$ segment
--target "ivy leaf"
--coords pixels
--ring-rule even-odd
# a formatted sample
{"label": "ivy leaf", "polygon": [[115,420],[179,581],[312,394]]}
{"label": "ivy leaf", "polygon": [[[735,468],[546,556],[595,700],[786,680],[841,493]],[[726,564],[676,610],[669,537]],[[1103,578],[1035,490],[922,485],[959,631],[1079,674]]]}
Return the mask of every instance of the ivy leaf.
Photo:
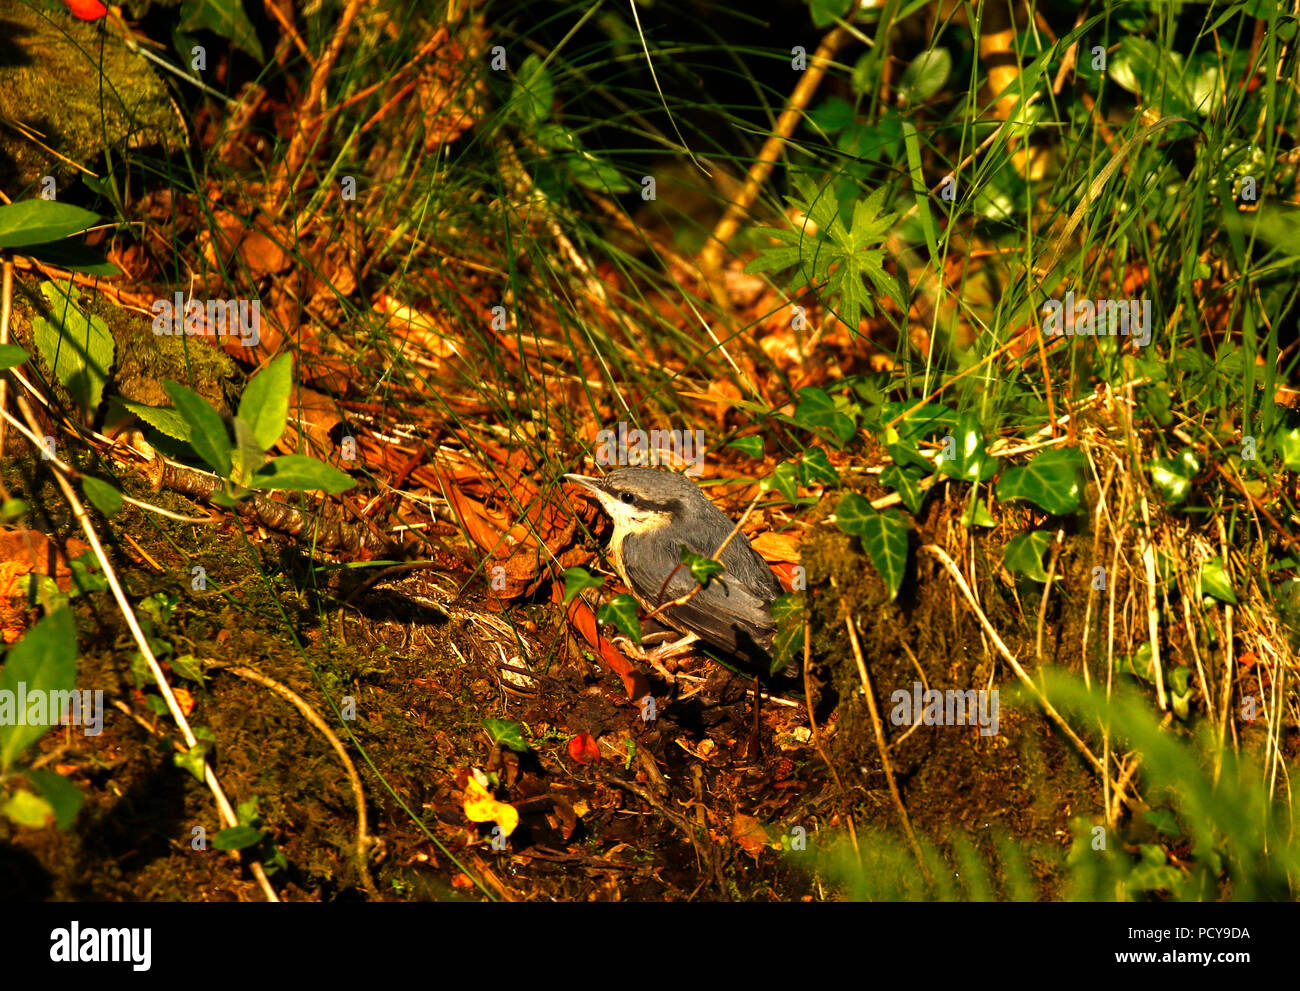
{"label": "ivy leaf", "polygon": [[244,10],[240,0],[184,0],[181,6],[181,17],[177,27],[180,32],[190,33],[196,30],[208,30],[227,39],[236,47],[244,51],[260,62],[265,60],[263,50],[253,25]]}
{"label": "ivy leaf", "polygon": [[798,402],[794,415],[795,424],[810,430],[825,429],[838,441],[837,446],[842,446],[850,440],[856,431],[856,425],[854,419],[837,407],[833,399],[822,389],[815,387],[805,387],[798,391]]}
{"label": "ivy leaf", "polygon": [[163,386],[178,412],[188,425],[190,434],[189,442],[199,456],[223,478],[231,477],[231,444],[224,422],[214,408],[196,392],[170,379],[163,379]]}
{"label": "ivy leaf", "polygon": [[805,486],[823,485],[828,486],[839,486],[840,478],[836,470],[829,460],[827,453],[823,448],[815,446],[806,451],[799,465],[802,482]]}
{"label": "ivy leaf", "polygon": [[[67,692],[73,689],[76,672],[77,644],[72,614],[65,605],[52,610],[32,627],[8,652],[0,672],[0,698],[16,699],[19,695],[19,685],[23,685],[28,699],[39,697],[34,693]],[[60,712],[49,713],[48,707],[43,719],[36,719],[34,712],[14,713],[14,719],[0,720],[0,773],[7,772],[17,757],[59,720]]]}
{"label": "ivy leaf", "polygon": [[1023,575],[1038,583],[1047,583],[1048,577],[1043,565],[1043,554],[1052,543],[1053,535],[1046,531],[1036,530],[1029,533],[1018,535],[1007,544],[1003,560],[1004,564],[1011,573]]}
{"label": "ivy leaf", "polygon": [[1208,595],[1225,603],[1234,604],[1238,602],[1233,586],[1231,578],[1221,557],[1216,556],[1205,561],[1201,568],[1199,578],[1199,588],[1202,595]]}
{"label": "ivy leaf", "polygon": [[1153,483],[1167,502],[1176,505],[1182,503],[1190,495],[1192,481],[1201,469],[1192,447],[1183,450],[1177,457],[1169,459],[1154,459],[1149,463],[1148,468]]}
{"label": "ivy leaf", "polygon": [[173,754],[173,761],[175,765],[188,771],[201,783],[205,780],[204,766],[206,754],[212,745],[211,741],[199,739],[194,746],[185,752]]}
{"label": "ivy leaf", "polygon": [[527,752],[530,748],[523,735],[523,729],[520,723],[513,721],[491,718],[486,718],[482,723],[494,745],[504,747],[519,753]]}
{"label": "ivy leaf", "polygon": [[796,662],[803,649],[806,602],[805,595],[794,593],[783,593],[774,600],[770,611],[777,628],[772,649],[772,662],[769,673],[775,675],[783,671],[787,665]]}
{"label": "ivy leaf", "polygon": [[333,494],[344,492],[356,485],[351,476],[329,464],[304,455],[290,454],[275,458],[255,474],[249,484],[249,488],[267,490],[320,490]]}
{"label": "ivy leaf", "polygon": [[1080,506],[1083,492],[1082,477],[1083,454],[1074,449],[1052,449],[1040,453],[1025,467],[1007,469],[999,480],[996,490],[998,498],[1005,500],[1026,499],[1053,515],[1066,515],[1076,512]]}
{"label": "ivy leaf", "polygon": [[641,631],[637,613],[637,604],[629,594],[621,593],[600,607],[597,612],[597,621],[602,624],[611,624],[625,634],[638,646],[641,642]]}
{"label": "ivy leaf", "polygon": [[77,405],[88,414],[93,414],[98,407],[114,359],[115,341],[107,325],[97,316],[88,316],[78,306],[79,292],[72,283],[58,284],[46,281],[40,287],[51,308],[50,317],[37,316],[32,320],[33,337],[46,363]]}
{"label": "ivy leaf", "polygon": [[888,467],[881,473],[881,483],[895,490],[905,506],[914,514],[918,514],[926,494],[918,487],[923,475],[914,469],[903,469],[896,464]]}
{"label": "ivy leaf", "polygon": [[908,552],[908,525],[897,511],[876,512],[864,497],[855,493],[847,493],[841,499],[836,509],[837,526],[845,532],[858,537],[889,592],[890,601],[894,600],[900,590],[906,567]]}
{"label": "ivy leaf", "polygon": [[[955,411],[941,404],[927,403],[918,406],[911,399],[884,403],[881,412],[882,419],[887,422],[902,414],[902,419],[887,432],[886,444],[900,441],[912,443],[933,435],[947,433],[956,429],[959,417]],[[896,432],[896,438],[890,435]]]}
{"label": "ivy leaf", "polygon": [[959,480],[973,483],[985,480],[997,471],[997,465],[987,454],[978,418],[974,413],[966,412],[958,418],[953,437],[955,456],[951,458],[944,457],[942,453],[936,460],[936,468],[940,474]]}
{"label": "ivy leaf", "polygon": [[247,423],[261,452],[269,450],[280,438],[284,431],[287,420],[292,382],[292,356],[286,353],[277,357],[250,379],[241,397],[237,415]]}
{"label": "ivy leaf", "polygon": [[681,562],[687,566],[695,580],[703,587],[707,587],[713,576],[721,573],[724,569],[721,563],[708,557],[691,551],[684,545],[680,545]]}
{"label": "ivy leaf", "polygon": [[52,200],[31,199],[0,206],[0,250],[26,247],[57,241],[85,230],[101,219],[97,214],[72,205]]}
{"label": "ivy leaf", "polygon": [[590,574],[586,569],[579,566],[567,568],[563,573],[565,587],[563,603],[567,605],[570,601],[586,589],[601,587],[604,583],[604,579]]}
{"label": "ivy leaf", "polygon": [[760,488],[765,491],[774,489],[779,492],[789,501],[796,504],[800,501],[797,494],[797,490],[799,483],[799,471],[793,463],[786,461],[777,465],[773,471],[772,475],[760,482]]}

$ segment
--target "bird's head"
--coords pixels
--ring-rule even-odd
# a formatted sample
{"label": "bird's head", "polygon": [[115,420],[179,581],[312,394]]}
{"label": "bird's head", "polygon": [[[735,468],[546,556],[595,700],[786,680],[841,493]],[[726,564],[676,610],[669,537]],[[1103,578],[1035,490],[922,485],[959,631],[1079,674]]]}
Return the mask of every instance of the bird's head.
{"label": "bird's head", "polygon": [[616,538],[657,530],[681,518],[689,503],[690,495],[700,495],[691,482],[682,476],[670,471],[651,468],[635,467],[616,469],[600,479],[574,474],[565,474],[565,479],[582,487],[583,495],[596,500],[613,520]]}

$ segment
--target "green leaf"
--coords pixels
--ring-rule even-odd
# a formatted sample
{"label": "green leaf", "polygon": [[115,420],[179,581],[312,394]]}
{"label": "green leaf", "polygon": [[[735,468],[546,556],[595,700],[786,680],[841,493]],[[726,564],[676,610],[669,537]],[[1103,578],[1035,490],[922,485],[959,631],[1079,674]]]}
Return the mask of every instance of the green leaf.
{"label": "green leaf", "polygon": [[[173,754],[173,761],[175,765],[188,771],[200,782],[205,782],[204,764],[207,752],[211,749],[212,742],[200,739],[186,752]],[[156,698],[163,703],[164,711],[166,710],[166,702],[156,696],[147,696],[151,699]]]}
{"label": "green leaf", "polygon": [[122,493],[118,489],[101,479],[88,475],[82,475],[81,479],[83,490],[86,496],[95,507],[108,518],[112,516],[122,509],[123,501]]}
{"label": "green leaf", "polygon": [[721,563],[705,556],[691,551],[684,545],[680,545],[681,563],[686,564],[694,578],[700,586],[707,587],[713,576],[721,573],[724,569]]}
{"label": "green leaf", "polygon": [[816,387],[806,387],[798,390],[798,401],[794,415],[795,424],[810,430],[825,429],[838,441],[838,446],[842,446],[852,438],[857,430],[854,419],[841,410],[825,391]]}
{"label": "green leaf", "polygon": [[790,281],[792,289],[812,284],[820,289],[822,297],[835,299],[839,305],[834,314],[856,333],[863,315],[876,313],[876,296],[887,295],[906,310],[905,302],[896,279],[883,269],[884,246],[897,216],[881,213],[887,191],[884,185],[854,204],[851,226],[844,225],[837,202],[828,189],[818,189],[804,176],[794,181],[798,194],[789,196],[790,204],[817,226],[804,225],[801,229],[763,228],[761,232],[779,242],[777,247],[764,250],[745,267],[747,272],[767,271],[778,272],[794,266],[796,270]]}
{"label": "green leaf", "polygon": [[1049,513],[1056,515],[1066,515],[1076,512],[1080,507],[1083,493],[1082,474],[1083,456],[1078,450],[1057,448],[1041,452],[1025,467],[1007,469],[997,483],[996,491],[999,499],[1006,500],[1025,499]]}
{"label": "green leaf", "polygon": [[935,463],[940,474],[959,480],[975,483],[986,479],[996,472],[998,466],[986,453],[983,436],[977,415],[968,411],[959,417],[954,432],[955,457],[945,458],[941,452]]}
{"label": "green leaf", "polygon": [[1200,464],[1191,447],[1184,449],[1176,458],[1166,459],[1154,459],[1149,463],[1148,468],[1153,483],[1164,499],[1175,505],[1184,502],[1190,493],[1193,478],[1200,472]]}
{"label": "green leaf", "polygon": [[17,788],[0,807],[0,812],[16,824],[30,828],[44,828],[54,816],[54,810],[48,801],[22,788]]}
{"label": "green leaf", "polygon": [[788,664],[797,663],[803,650],[806,602],[806,596],[799,593],[783,593],[774,600],[771,609],[771,614],[777,627],[772,652],[772,662],[769,673],[775,675],[783,671]]}
{"label": "green leaf", "polygon": [[0,348],[0,370],[5,370],[20,365],[31,357],[24,349],[14,344],[2,344]]}
{"label": "green leaf", "polygon": [[181,7],[181,16],[177,27],[180,32],[190,33],[197,30],[208,30],[227,39],[236,47],[246,52],[259,62],[264,61],[263,50],[253,25],[245,12],[240,0],[183,0]]}
{"label": "green leaf", "polygon": [[1285,431],[1279,431],[1275,440],[1276,447],[1286,469],[1290,471],[1300,471],[1300,427],[1294,427]]}
{"label": "green leaf", "polygon": [[241,397],[237,414],[248,424],[261,451],[266,452],[282,437],[287,421],[292,384],[292,355],[285,353],[276,358],[251,378]]}
{"label": "green leaf", "polygon": [[108,587],[108,583],[102,571],[98,570],[98,561],[93,550],[89,549],[69,562],[71,573],[71,587],[70,596],[78,594],[104,590]]}
{"label": "green leaf", "polygon": [[597,621],[602,624],[611,624],[625,634],[638,646],[641,642],[641,631],[637,613],[637,602],[629,595],[624,593],[618,595],[600,607],[597,613]]}
{"label": "green leaf", "polygon": [[87,229],[100,219],[99,215],[75,206],[51,200],[32,199],[0,206],[0,250],[26,247],[57,241]]}
{"label": "green leaf", "polygon": [[964,510],[961,519],[962,525],[969,529],[979,526],[991,529],[997,525],[985,504],[982,500],[977,499]]}
{"label": "green leaf", "polygon": [[922,479],[922,474],[914,469],[903,469],[896,464],[885,468],[881,475],[881,482],[898,493],[903,504],[914,514],[919,513],[926,493],[920,489],[919,483]]}
{"label": "green leaf", "polygon": [[201,685],[205,684],[205,678],[202,660],[191,654],[182,654],[169,659],[168,664],[172,671],[184,678],[196,682]]}
{"label": "green leaf", "polygon": [[[898,440],[912,443],[937,434],[949,433],[956,429],[959,418],[955,411],[941,404],[926,403],[919,406],[912,400],[886,402],[882,407],[881,417],[886,423],[905,413],[901,420],[890,429],[896,431]],[[894,439],[887,434],[886,444],[895,443]]]}
{"label": "green leaf", "polygon": [[23,773],[37,790],[50,807],[57,828],[61,831],[66,831],[73,823],[84,802],[84,794],[79,787],[63,775],[40,769],[25,769]]}
{"label": "green leaf", "polygon": [[265,833],[248,825],[237,825],[222,829],[213,838],[212,843],[213,849],[224,850],[238,850],[247,848],[255,845],[263,839]]}
{"label": "green leaf", "polygon": [[510,100],[510,108],[527,125],[534,125],[550,117],[555,92],[549,73],[544,68],[542,58],[535,54],[529,54],[525,59],[517,75]]}
{"label": "green leaf", "polygon": [[189,441],[198,455],[222,477],[229,478],[231,473],[231,443],[225,425],[220,416],[212,406],[196,392],[170,379],[163,379],[163,386],[177,410],[189,427],[190,434]]}
{"label": "green leaf", "polygon": [[802,481],[805,486],[821,485],[826,486],[838,486],[841,481],[837,471],[830,462],[827,452],[821,447],[813,446],[806,451],[799,465]]}
{"label": "green leaf", "polygon": [[38,260],[68,271],[108,277],[114,277],[122,274],[121,270],[107,259],[101,252],[77,241],[56,241],[25,249],[25,253]]}
{"label": "green leaf", "polygon": [[1008,543],[1004,552],[1004,564],[1011,573],[1025,576],[1036,582],[1045,583],[1049,580],[1043,564],[1043,555],[1054,539],[1051,532],[1036,530],[1016,537]]}
{"label": "green leaf", "polygon": [[898,98],[901,104],[913,105],[923,102],[940,91],[949,78],[952,66],[951,54],[944,48],[933,48],[922,52],[909,64],[899,81],[897,89]]}
{"label": "green leaf", "polygon": [[1201,568],[1199,578],[1199,587],[1201,595],[1208,595],[1225,603],[1234,604],[1238,602],[1231,578],[1221,557],[1216,556],[1205,561]]}
{"label": "green leaf", "polygon": [[764,444],[762,438],[757,435],[743,436],[728,443],[725,447],[734,448],[754,459],[762,459],[764,452]]}
{"label": "green leaf", "polygon": [[760,481],[760,488],[765,491],[774,489],[780,493],[790,502],[796,503],[800,501],[797,494],[797,490],[799,483],[799,471],[793,463],[786,461],[777,465],[773,471],[772,475]]}
{"label": "green leaf", "polygon": [[106,324],[98,316],[88,316],[76,305],[80,293],[70,282],[62,285],[46,281],[40,287],[51,308],[51,317],[36,316],[32,321],[33,337],[46,363],[82,410],[92,413],[97,409],[114,359],[115,347],[114,339]]}
{"label": "green leaf", "polygon": [[238,486],[246,486],[250,484],[254,474],[265,462],[264,449],[253,435],[252,429],[242,416],[236,416],[234,423],[235,443],[231,453],[232,470],[231,479]]}
{"label": "green leaf", "polygon": [[[33,707],[35,701],[52,698],[50,693],[72,691],[75,682],[77,648],[74,621],[67,606],[52,610],[31,628],[24,637],[10,648],[0,671],[0,725],[0,773],[6,772],[21,753],[44,734],[49,727],[57,723],[61,714],[46,704],[44,713]],[[28,712],[4,711],[4,700],[12,700],[9,707],[16,708],[20,684],[24,686]]]}
{"label": "green leaf", "polygon": [[883,580],[889,593],[889,600],[893,601],[900,591],[908,556],[908,526],[901,514],[893,510],[874,514],[867,521],[861,540],[873,564]]}
{"label": "green leaf", "polygon": [[113,401],[120,403],[125,409],[137,416],[146,423],[168,436],[189,443],[191,430],[188,424],[176,409],[169,407],[154,407],[113,396]]}
{"label": "green leaf", "polygon": [[835,22],[836,18],[843,18],[848,12],[853,0],[808,0],[808,4],[812,21],[814,25],[820,28],[828,27]]}
{"label": "green leaf", "polygon": [[856,493],[846,493],[836,507],[836,522],[839,529],[851,535],[859,537],[869,557],[885,584],[891,601],[896,598],[901,586],[906,567],[908,552],[908,525],[897,511],[876,512],[865,498]]}
{"label": "green leaf", "polygon": [[482,723],[494,745],[505,747],[519,753],[527,752],[530,748],[523,735],[523,729],[521,724],[517,722],[492,718],[486,718]]}
{"label": "green leaf", "polygon": [[302,455],[293,454],[277,457],[254,475],[249,488],[268,490],[320,490],[333,494],[346,491],[355,485],[355,480],[343,471],[321,461]]}
{"label": "green leaf", "polygon": [[5,500],[0,506],[0,523],[13,523],[25,515],[29,507],[25,501],[11,497]]}
{"label": "green leaf", "polygon": [[563,573],[565,588],[563,603],[567,605],[572,599],[587,589],[601,587],[604,583],[604,579],[590,574],[584,567],[577,566],[566,569]]}

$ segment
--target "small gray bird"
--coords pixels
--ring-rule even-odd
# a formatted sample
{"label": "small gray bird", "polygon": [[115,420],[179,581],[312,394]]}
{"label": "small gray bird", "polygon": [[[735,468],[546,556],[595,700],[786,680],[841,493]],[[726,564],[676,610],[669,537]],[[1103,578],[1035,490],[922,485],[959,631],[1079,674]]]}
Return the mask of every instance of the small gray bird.
{"label": "small gray bird", "polygon": [[651,611],[700,587],[681,559],[681,547],[719,561],[725,569],[687,601],[666,609],[656,617],[686,636],[683,640],[659,648],[650,656],[656,660],[684,652],[698,639],[768,672],[775,627],[769,607],[782,590],[776,577],[742,532],[737,532],[719,556],[717,551],[736,526],[690,479],[672,471],[643,467],[620,468],[599,479],[568,473],[564,478],[583,487],[583,494],[597,500],[615,524],[609,551],[616,570],[637,601]]}

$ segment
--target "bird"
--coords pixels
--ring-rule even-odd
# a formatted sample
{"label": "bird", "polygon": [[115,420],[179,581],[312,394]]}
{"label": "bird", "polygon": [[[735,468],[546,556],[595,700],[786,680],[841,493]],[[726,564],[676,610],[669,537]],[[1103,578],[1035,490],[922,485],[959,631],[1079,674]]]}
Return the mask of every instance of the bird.
{"label": "bird", "polygon": [[[655,662],[690,651],[698,640],[767,674],[772,666],[772,646],[777,627],[769,610],[782,589],[773,571],[725,513],[718,509],[692,480],[674,471],[648,467],[624,467],[597,478],[568,473],[563,478],[581,487],[583,495],[597,501],[614,523],[609,555],[619,575],[641,607],[653,611],[672,602],[655,617],[684,636],[680,641],[664,644],[645,657]],[[719,562],[724,570],[702,587],[682,560],[681,547]],[[719,555],[719,549],[735,529],[735,534]],[[688,601],[675,602],[694,590]]]}

